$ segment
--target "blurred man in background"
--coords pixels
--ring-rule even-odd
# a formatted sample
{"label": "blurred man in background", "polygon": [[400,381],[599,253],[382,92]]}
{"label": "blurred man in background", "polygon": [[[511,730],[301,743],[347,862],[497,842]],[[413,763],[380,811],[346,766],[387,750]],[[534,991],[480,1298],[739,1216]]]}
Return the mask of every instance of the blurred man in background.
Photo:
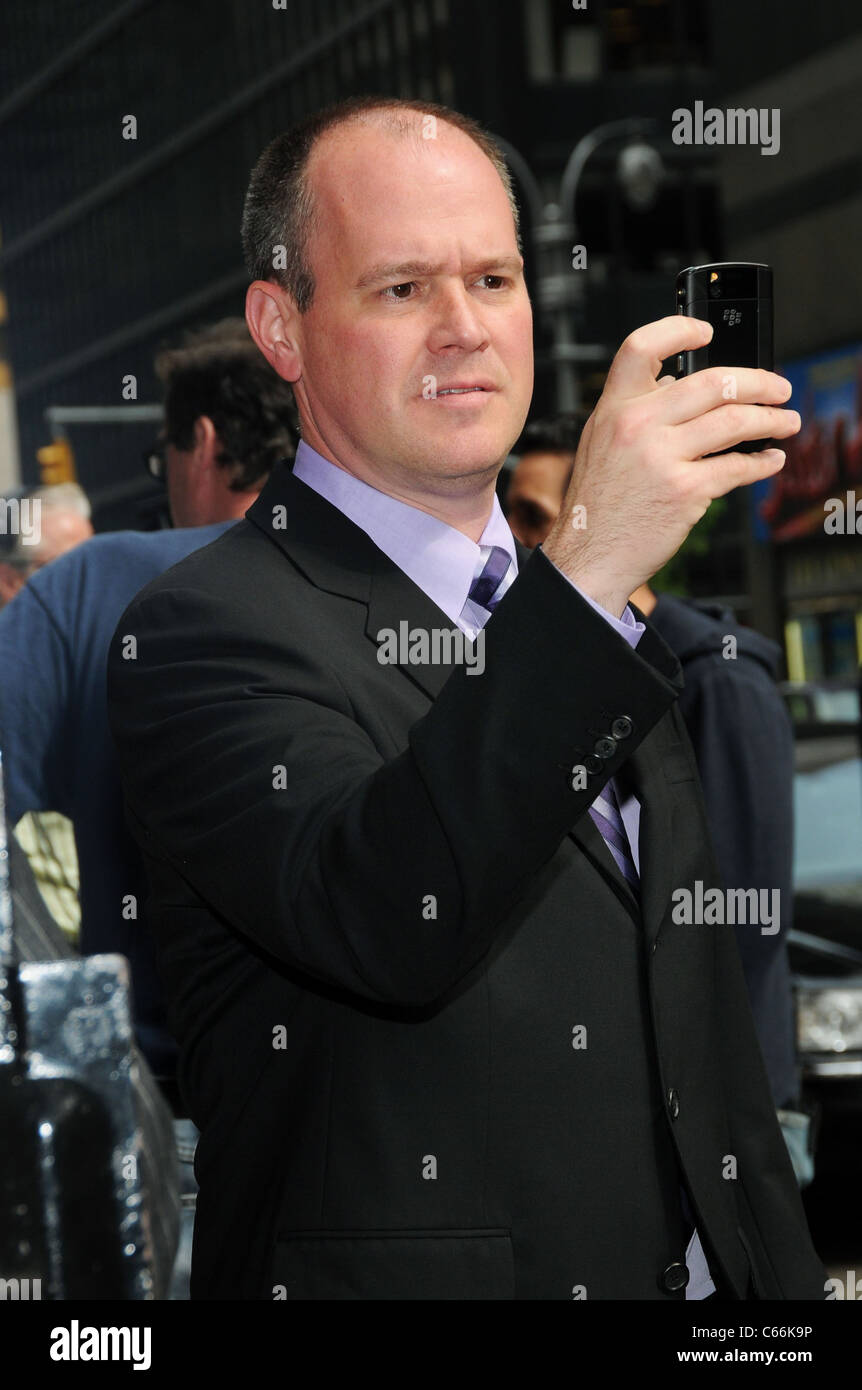
{"label": "blurred man in background", "polygon": [[553,420],[528,422],[514,450],[518,463],[509,475],[505,496],[506,516],[514,535],[532,550],[545,539],[558,515],[572,474],[577,446],[584,420],[579,416],[559,416]]}
{"label": "blurred man in background", "polygon": [[[763,933],[755,924],[736,924],[736,936],[759,1039],[773,1095],[797,1175],[803,1186],[814,1174],[806,1146],[799,1147],[802,1112],[795,1117],[800,1087],[796,1059],[791,979],[787,948],[793,905],[793,796],[794,750],[792,723],[776,684],[783,655],[777,643],[737,623],[732,612],[721,605],[657,594],[646,584],[631,597],[679,657],[686,680],[678,702],[696,753],[718,862],[727,885],[780,891],[780,928],[773,934]],[[763,806],[769,806],[769,820],[763,816]]]}
{"label": "blurred man in background", "polygon": [[21,533],[16,534],[6,531],[0,536],[0,609],[13,599],[33,573],[45,565],[93,536],[90,504],[82,488],[77,483],[62,483],[21,491],[17,494],[20,501],[27,500],[38,519],[32,540]]}
{"label": "blurred man in background", "polygon": [[[139,851],[125,827],[122,798],[106,716],[105,673],[109,639],[125,606],[144,585],[189,553],[215,539],[245,513],[279,459],[292,456],[296,445],[292,391],[272,370],[252,342],[243,319],[230,319],[186,336],[180,346],[160,353],[155,365],[164,389],[165,429],[145,460],[148,471],[165,482],[172,519],[183,529],[112,533],[97,537],[34,575],[0,617],[0,738],[6,778],[7,814],[12,826],[29,810],[61,810],[73,823],[80,867],[81,953],[119,952],[130,960],[138,1042],[177,1113],[182,1110],[175,1084],[175,1045],[167,1029],[152,945],[143,921],[146,883]],[[182,1156],[190,1163],[195,1140],[187,1124],[178,1124]],[[187,1283],[190,1228],[175,1293]]]}
{"label": "blurred man in background", "polygon": [[[17,501],[18,527],[6,526],[0,538],[0,609],[18,594],[31,576],[43,567],[93,536],[90,502],[78,483],[69,482],[17,490],[3,499],[7,523],[12,515],[7,506]],[[56,810],[27,812],[15,827],[18,840],[28,858],[34,879],[53,919],[71,942],[76,941],[80,925],[79,874],[73,827],[68,818]]]}

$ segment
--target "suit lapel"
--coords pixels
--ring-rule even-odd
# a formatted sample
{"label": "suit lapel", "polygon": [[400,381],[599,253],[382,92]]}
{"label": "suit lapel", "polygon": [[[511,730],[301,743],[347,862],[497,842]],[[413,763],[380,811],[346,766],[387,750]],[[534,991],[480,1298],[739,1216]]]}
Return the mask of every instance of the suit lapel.
{"label": "suit lapel", "polygon": [[588,812],[583,814],[569,832],[570,836],[605,879],[623,905],[636,923],[640,923],[640,908],[631,890],[603,838]]}
{"label": "suit lapel", "polygon": [[533,552],[523,545],[517,538],[513,536],[518,563],[518,570],[520,572]]}
{"label": "suit lapel", "polygon": [[626,770],[633,791],[640,803],[639,847],[642,914],[647,939],[651,944],[657,934],[670,896],[674,864],[673,842],[668,787],[661,764],[660,745],[664,735],[660,726],[645,738],[626,763]]}
{"label": "suit lapel", "polygon": [[647,939],[650,943],[656,934],[670,896],[674,862],[672,847],[671,821],[667,798],[667,785],[662,770],[656,733],[650,733],[626,761],[616,775],[615,781],[621,801],[632,791],[641,805],[638,840],[640,884],[640,905],[635,899],[621,871],[589,814],[583,815],[569,833],[604,876],[636,921],[643,922]]}
{"label": "suit lapel", "polygon": [[[443,628],[452,631],[453,624],[436,604],[378,548],[364,532],[324,498],[294,476],[288,463],[279,464],[245,517],[267,535],[318,588],[367,604],[366,637],[379,649],[378,634],[387,629],[400,634],[402,624],[427,632]],[[660,792],[666,785],[651,735],[625,762],[621,782],[628,778],[641,804],[640,845],[642,913],[614,859],[589,814],[584,814],[568,833],[602,875],[635,921],[645,920],[649,936],[654,933],[668,899],[672,861],[669,811]],[[399,669],[432,699],[436,699],[454,667],[454,661],[420,664],[398,661]],[[532,553],[516,540],[519,571]],[[399,658],[408,643],[398,642]],[[654,635],[648,630],[641,643]]]}
{"label": "suit lapel", "polygon": [[398,665],[403,674],[434,700],[438,696],[455,665],[455,660],[421,663],[401,660],[409,648],[410,630],[426,633],[442,629],[458,633],[458,629],[427,595],[378,549],[369,599],[366,635],[378,649],[384,632],[393,632],[397,635]]}
{"label": "suit lapel", "polygon": [[[399,568],[379,549],[365,532],[322,496],[295,476],[286,462],[276,468],[246,517],[279,546],[289,558],[319,589],[365,603],[368,609],[365,634],[379,651],[378,634],[388,630],[400,635],[402,623],[426,633],[442,629],[457,630],[444,612]],[[408,641],[397,641],[398,666],[405,676],[435,700],[456,664],[454,660],[423,664],[400,660],[410,650]]]}

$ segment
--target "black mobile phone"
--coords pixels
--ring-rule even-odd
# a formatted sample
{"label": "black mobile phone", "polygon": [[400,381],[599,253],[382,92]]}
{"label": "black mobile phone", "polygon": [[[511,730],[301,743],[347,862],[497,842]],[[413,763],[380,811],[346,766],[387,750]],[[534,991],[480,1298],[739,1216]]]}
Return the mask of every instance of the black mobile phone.
{"label": "black mobile phone", "polygon": [[[676,377],[687,376],[708,366],[736,366],[774,369],[773,352],[773,295],[771,266],[760,263],[726,262],[687,267],[678,274],[676,285],[677,312],[708,321],[713,325],[713,337],[705,347],[678,354]],[[752,452],[768,447],[771,441],[763,439],[739,443],[734,449],[744,452]]]}

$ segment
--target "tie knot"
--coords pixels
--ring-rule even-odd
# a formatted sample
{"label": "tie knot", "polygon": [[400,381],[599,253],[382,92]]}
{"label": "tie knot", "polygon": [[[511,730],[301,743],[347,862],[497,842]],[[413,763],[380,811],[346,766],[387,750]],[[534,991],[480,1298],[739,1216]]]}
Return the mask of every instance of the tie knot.
{"label": "tie knot", "polygon": [[509,554],[503,547],[493,546],[491,552],[480,573],[472,582],[468,596],[471,601],[491,611],[499,600],[494,597],[496,592],[507,573],[511,562]]}

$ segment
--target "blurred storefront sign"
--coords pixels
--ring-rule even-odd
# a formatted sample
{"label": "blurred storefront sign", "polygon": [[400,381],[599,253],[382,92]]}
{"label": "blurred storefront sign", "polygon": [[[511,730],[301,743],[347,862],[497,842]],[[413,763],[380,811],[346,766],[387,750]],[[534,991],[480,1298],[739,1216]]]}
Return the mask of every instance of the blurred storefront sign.
{"label": "blurred storefront sign", "polygon": [[794,680],[809,681],[854,675],[862,661],[862,537],[822,535],[818,541],[811,538],[780,547],[779,568],[785,623],[785,642],[789,677]]}
{"label": "blurred storefront sign", "polygon": [[862,404],[862,341],[781,365],[777,369],[793,383],[792,405],[802,414],[801,433],[783,443],[788,457],[781,473],[749,488],[751,528],[755,546],[771,548],[778,583],[774,599],[781,610],[789,678],[796,681],[819,681],[854,676],[862,659],[862,524]]}
{"label": "blurred storefront sign", "polygon": [[[751,487],[752,517],[755,539],[782,543],[817,535],[830,539],[836,530],[824,528],[828,519],[833,527],[838,502],[846,510],[848,493],[862,500],[862,342],[779,366],[779,370],[793,385],[792,405],[800,412],[803,424],[800,434],[784,442],[787,458],[783,472]],[[854,534],[850,513],[845,533]],[[831,498],[837,505],[826,507]]]}

